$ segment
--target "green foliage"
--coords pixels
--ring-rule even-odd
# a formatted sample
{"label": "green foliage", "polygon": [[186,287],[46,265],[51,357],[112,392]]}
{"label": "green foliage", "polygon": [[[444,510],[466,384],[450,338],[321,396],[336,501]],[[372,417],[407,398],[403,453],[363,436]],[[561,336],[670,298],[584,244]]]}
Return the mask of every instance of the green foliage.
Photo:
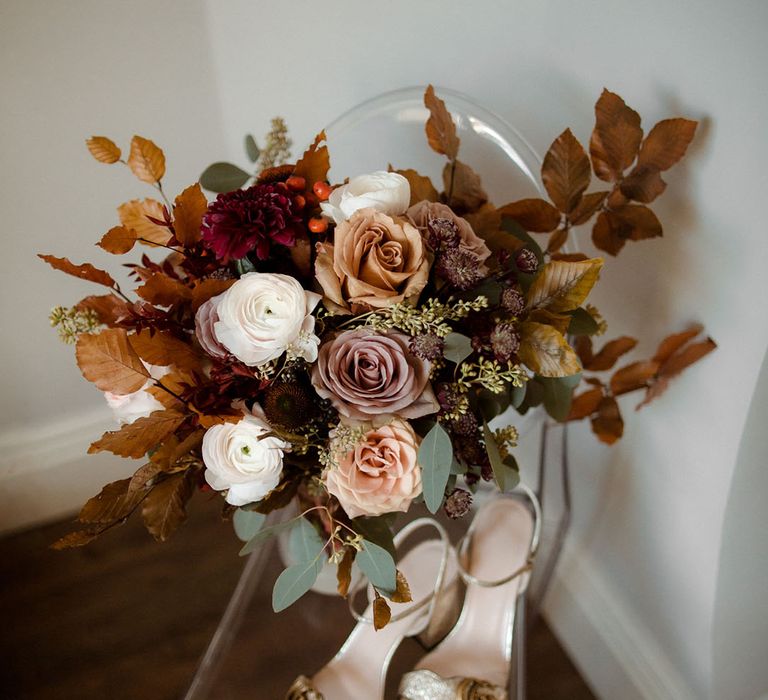
{"label": "green foliage", "polygon": [[232,191],[241,188],[253,175],[233,164],[225,162],[217,162],[207,167],[200,177],[200,185],[207,190],[218,193],[223,193]]}
{"label": "green foliage", "polygon": [[450,438],[439,422],[436,422],[424,438],[418,452],[418,461],[422,470],[422,484],[425,503],[432,514],[436,513],[442,503],[453,460],[453,450]]}

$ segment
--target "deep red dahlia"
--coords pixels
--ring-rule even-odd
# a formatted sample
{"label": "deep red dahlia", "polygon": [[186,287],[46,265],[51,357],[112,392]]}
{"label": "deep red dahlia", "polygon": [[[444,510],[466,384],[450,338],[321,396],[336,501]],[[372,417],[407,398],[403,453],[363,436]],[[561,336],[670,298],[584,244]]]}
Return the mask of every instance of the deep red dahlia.
{"label": "deep red dahlia", "polygon": [[220,194],[209,206],[202,223],[202,238],[205,245],[225,264],[232,260],[242,258],[254,250],[258,259],[267,259],[272,243],[293,247],[301,218],[296,214],[290,193],[283,183],[255,184],[247,189]]}

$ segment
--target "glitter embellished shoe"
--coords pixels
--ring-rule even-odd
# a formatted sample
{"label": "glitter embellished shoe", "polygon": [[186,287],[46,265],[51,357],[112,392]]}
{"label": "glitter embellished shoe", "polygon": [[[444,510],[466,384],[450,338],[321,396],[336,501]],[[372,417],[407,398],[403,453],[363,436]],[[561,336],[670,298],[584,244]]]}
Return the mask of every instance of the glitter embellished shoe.
{"label": "glitter embellished shoe", "polygon": [[[541,517],[538,499],[527,487],[521,486],[516,494],[496,497],[481,507],[459,547],[459,573],[468,586],[460,618],[451,632],[434,650],[423,657],[414,670],[403,677],[399,691],[401,700],[507,700],[515,630],[522,632],[524,594],[539,540]],[[518,700],[523,689],[522,653],[518,653],[516,683]],[[526,505],[518,495],[524,495],[531,505]],[[517,649],[523,649],[518,639]]]}
{"label": "glitter embellished shoe", "polygon": [[381,630],[374,630],[371,604],[362,615],[353,610],[352,603],[361,585],[349,593],[350,608],[358,623],[333,659],[311,678],[302,675],[293,682],[286,696],[286,700],[383,700],[387,669],[394,653],[404,637],[417,636],[426,646],[449,630],[458,613],[458,570],[455,553],[443,528],[438,522],[429,518],[421,518],[405,526],[395,537],[395,544],[398,549],[413,532],[427,526],[436,530],[439,537],[419,542],[398,561],[398,567],[408,582],[414,603],[397,604],[389,623]]}

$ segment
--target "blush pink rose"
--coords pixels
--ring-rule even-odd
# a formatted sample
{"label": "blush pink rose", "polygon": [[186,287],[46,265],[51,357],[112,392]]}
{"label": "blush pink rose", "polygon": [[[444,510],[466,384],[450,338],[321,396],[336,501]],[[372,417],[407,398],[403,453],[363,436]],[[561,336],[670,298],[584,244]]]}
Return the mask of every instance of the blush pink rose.
{"label": "blush pink rose", "polygon": [[312,382],[318,394],[329,400],[341,415],[354,420],[365,421],[388,415],[395,415],[405,418],[415,418],[437,412],[439,406],[429,381],[430,363],[410,352],[408,336],[394,331],[383,333],[363,328],[343,332],[321,346],[317,363],[313,369]]}
{"label": "blush pink rose", "polygon": [[360,516],[374,516],[397,511],[407,511],[411,503],[422,491],[421,469],[417,462],[419,440],[410,425],[397,419],[386,425],[368,431],[362,441],[338,460],[337,464],[326,470],[323,477],[327,490],[338,499],[347,514],[352,518]]}

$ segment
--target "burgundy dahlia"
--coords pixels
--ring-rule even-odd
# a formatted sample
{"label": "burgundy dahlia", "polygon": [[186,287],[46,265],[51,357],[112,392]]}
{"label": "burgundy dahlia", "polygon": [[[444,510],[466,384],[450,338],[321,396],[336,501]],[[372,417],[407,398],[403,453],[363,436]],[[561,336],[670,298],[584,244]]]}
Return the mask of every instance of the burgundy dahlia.
{"label": "burgundy dahlia", "polygon": [[254,250],[260,260],[267,259],[272,243],[293,247],[301,219],[294,210],[294,204],[289,191],[283,183],[255,184],[247,189],[220,194],[209,206],[202,223],[202,238],[204,243],[223,263],[242,258]]}

